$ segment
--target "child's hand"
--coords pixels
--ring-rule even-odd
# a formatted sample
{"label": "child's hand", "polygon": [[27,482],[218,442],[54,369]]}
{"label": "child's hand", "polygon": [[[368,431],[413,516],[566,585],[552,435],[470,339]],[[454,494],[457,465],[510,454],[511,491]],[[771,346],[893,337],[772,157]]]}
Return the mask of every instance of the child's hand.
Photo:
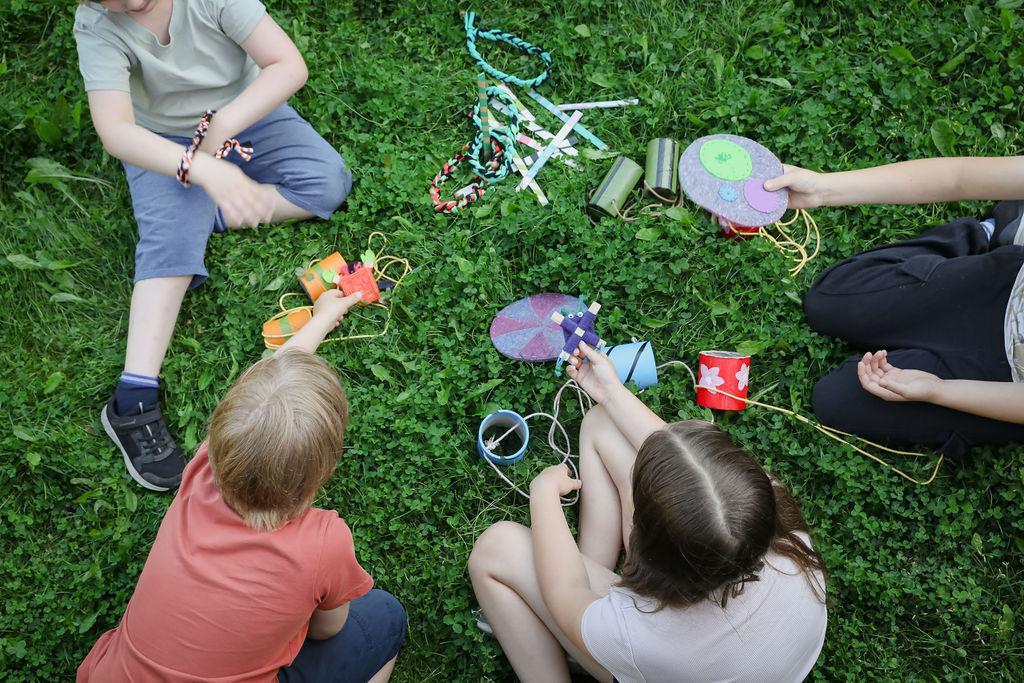
{"label": "child's hand", "polygon": [[866,353],[858,365],[858,377],[865,390],[887,401],[932,401],[942,380],[934,374],[918,370],[897,368],[887,361],[887,352],[882,350],[874,353]]}
{"label": "child's hand", "polygon": [[568,359],[567,373],[597,403],[604,403],[614,388],[622,385],[614,366],[607,355],[594,350],[591,346],[581,341],[576,350]]}
{"label": "child's hand", "polygon": [[225,224],[230,227],[254,227],[271,221],[275,206],[275,191],[272,186],[256,183],[232,163],[213,158],[205,169],[200,183],[222,212]]}
{"label": "child's hand", "polygon": [[558,496],[564,496],[581,488],[580,480],[572,478],[569,468],[565,463],[546,467],[531,483],[531,495],[546,495],[547,491],[556,492]]}
{"label": "child's hand", "polygon": [[788,208],[793,209],[804,209],[817,207],[822,205],[825,187],[822,174],[798,167],[785,164],[783,164],[784,174],[764,182],[764,190],[773,191],[788,187],[789,193]]}
{"label": "child's hand", "polygon": [[356,292],[346,297],[341,290],[331,289],[324,292],[319,296],[314,304],[313,315],[332,321],[330,329],[337,327],[341,320],[351,307],[357,304],[362,298],[362,292]]}

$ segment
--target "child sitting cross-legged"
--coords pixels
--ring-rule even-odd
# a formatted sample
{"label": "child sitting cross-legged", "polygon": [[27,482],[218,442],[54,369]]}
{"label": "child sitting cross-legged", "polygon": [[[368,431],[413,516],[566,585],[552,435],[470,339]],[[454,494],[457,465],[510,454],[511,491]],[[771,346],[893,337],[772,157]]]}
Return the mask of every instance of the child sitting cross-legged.
{"label": "child sitting cross-legged", "polygon": [[405,610],[391,594],[372,588],[373,580],[356,561],[351,531],[337,513],[310,507],[318,490],[331,476],[341,453],[348,412],[346,396],[335,371],[313,352],[361,295],[331,290],[318,297],[312,319],[272,356],[253,365],[236,381],[212,414],[208,437],[184,471],[182,484],[163,521],[120,625],[102,636],[78,669],[78,681],[252,681],[388,681],[406,630]]}
{"label": "child sitting cross-legged", "polygon": [[[666,425],[621,383],[608,357],[581,343],[567,371],[599,405],[586,414],[580,429],[580,480],[572,479],[565,464],[549,467],[533,480],[530,490],[531,527],[499,521],[478,538],[468,562],[478,602],[520,681],[570,681],[565,654],[569,653],[593,676],[602,682],[755,681],[789,682],[802,680],[812,668],[822,648],[826,627],[823,562],[810,543],[808,528],[789,491],[715,425],[695,419]],[[581,492],[579,544],[573,539],[558,498],[578,488]],[[614,573],[623,545],[626,551],[620,574]]]}

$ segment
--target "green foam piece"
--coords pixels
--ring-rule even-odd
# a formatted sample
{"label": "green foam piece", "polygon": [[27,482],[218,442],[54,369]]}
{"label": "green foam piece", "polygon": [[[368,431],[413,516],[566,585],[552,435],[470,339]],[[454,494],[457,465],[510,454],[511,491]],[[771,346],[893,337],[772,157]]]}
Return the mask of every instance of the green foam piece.
{"label": "green foam piece", "polygon": [[707,171],[719,178],[729,181],[737,181],[748,177],[752,173],[753,164],[749,153],[739,145],[729,140],[717,139],[711,139],[702,145],[699,152],[699,158],[701,163]]}

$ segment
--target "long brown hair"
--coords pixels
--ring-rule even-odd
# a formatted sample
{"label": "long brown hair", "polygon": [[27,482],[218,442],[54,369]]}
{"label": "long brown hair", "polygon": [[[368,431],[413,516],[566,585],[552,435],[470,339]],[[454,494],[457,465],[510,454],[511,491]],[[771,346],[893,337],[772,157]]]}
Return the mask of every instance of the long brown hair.
{"label": "long brown hair", "polygon": [[791,559],[799,566],[820,599],[824,600],[824,592],[813,572],[825,570],[821,556],[796,534],[810,532],[791,494],[713,423],[691,420],[672,424],[650,435],[639,449],[633,469],[632,489],[634,506],[633,523],[620,585],[657,602],[659,607],[683,607],[711,597],[723,604],[741,593],[745,583],[757,580],[769,549]]}

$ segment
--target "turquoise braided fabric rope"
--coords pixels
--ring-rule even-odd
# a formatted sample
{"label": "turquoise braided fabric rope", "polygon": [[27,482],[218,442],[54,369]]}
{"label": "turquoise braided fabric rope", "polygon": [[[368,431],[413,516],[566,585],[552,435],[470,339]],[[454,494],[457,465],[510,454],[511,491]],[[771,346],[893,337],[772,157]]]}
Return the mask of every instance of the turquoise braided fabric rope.
{"label": "turquoise braided fabric rope", "polygon": [[480,117],[480,100],[475,101],[472,111],[472,120],[477,130],[473,139],[469,144],[468,161],[477,175],[492,183],[497,182],[505,178],[512,169],[512,158],[515,154],[515,143],[519,135],[520,123],[519,111],[514,101],[500,89],[490,86],[485,91],[488,99],[492,97],[502,102],[509,110],[509,122],[505,125],[495,125],[493,117],[489,117],[492,122],[490,136],[501,145],[503,152],[500,163],[495,167],[490,161],[486,164],[481,162],[482,142],[482,121]]}
{"label": "turquoise braided fabric rope", "polygon": [[[552,59],[548,52],[539,47],[533,45],[512,34],[502,31],[479,29],[474,26],[475,16],[474,12],[467,12],[465,16],[465,27],[467,48],[471,56],[485,72],[494,78],[506,83],[511,83],[523,88],[529,88],[538,86],[550,75],[552,67]],[[503,72],[493,67],[483,59],[476,47],[477,37],[497,42],[503,42],[529,54],[539,56],[546,66],[541,73],[534,78],[525,80]]]}
{"label": "turquoise braided fabric rope", "polygon": [[[495,87],[488,87],[485,94],[503,102],[509,110],[509,121],[506,125],[493,124],[490,133],[491,158],[485,163],[482,159],[483,141],[482,122],[480,115],[480,100],[475,101],[472,112],[472,120],[477,130],[472,140],[464,145],[461,151],[444,165],[429,188],[429,192],[435,212],[449,214],[461,211],[485,194],[487,185],[504,179],[510,171],[515,150],[515,142],[519,134],[520,124],[520,113],[515,103],[507,94]],[[445,200],[440,197],[441,188],[452,176],[463,161],[469,161],[478,182],[471,184],[469,193],[457,199]]]}

